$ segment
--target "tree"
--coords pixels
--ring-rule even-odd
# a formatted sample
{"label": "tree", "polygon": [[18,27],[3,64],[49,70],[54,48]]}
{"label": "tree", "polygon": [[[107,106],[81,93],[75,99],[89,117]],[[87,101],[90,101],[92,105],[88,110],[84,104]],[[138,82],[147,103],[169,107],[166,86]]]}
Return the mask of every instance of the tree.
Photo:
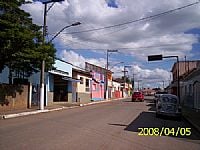
{"label": "tree", "polygon": [[0,72],[3,70],[5,66],[9,67],[10,71],[10,80],[13,72],[17,73],[19,77],[27,77],[31,75],[31,74],[40,70],[41,62],[43,58],[45,61],[45,67],[46,71],[52,68],[54,61],[56,51],[53,44],[48,43],[42,44],[42,36],[41,27],[33,23],[30,14],[19,8],[21,5],[26,4],[25,0],[14,0],[4,1],[0,0]]}

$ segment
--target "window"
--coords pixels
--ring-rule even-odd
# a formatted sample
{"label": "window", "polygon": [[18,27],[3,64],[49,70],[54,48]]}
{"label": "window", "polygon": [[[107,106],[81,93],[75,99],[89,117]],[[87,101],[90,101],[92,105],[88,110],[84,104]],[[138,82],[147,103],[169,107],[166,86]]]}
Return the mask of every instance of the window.
{"label": "window", "polygon": [[89,85],[89,79],[86,79],[86,92],[89,92],[90,88],[89,87],[90,83]]}
{"label": "window", "polygon": [[84,83],[84,81],[83,77],[80,77],[81,82],[79,83],[82,84]]}

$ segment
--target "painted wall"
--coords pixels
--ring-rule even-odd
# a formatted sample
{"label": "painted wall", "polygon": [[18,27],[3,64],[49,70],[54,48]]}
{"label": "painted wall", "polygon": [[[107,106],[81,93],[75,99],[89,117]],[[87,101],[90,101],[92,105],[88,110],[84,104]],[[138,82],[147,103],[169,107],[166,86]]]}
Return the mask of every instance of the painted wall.
{"label": "painted wall", "polygon": [[[82,77],[83,81],[81,82],[77,82],[77,92],[88,93],[90,93],[91,79],[92,78],[89,78],[83,75],[77,75],[77,79],[81,79]],[[86,80],[89,80],[89,86],[86,91]]]}
{"label": "painted wall", "polygon": [[66,72],[65,73],[64,75],[70,77],[72,77],[72,65],[67,63],[60,60],[56,60],[54,66],[56,69],[57,70],[63,71],[59,73],[61,74],[59,75],[62,75],[62,72]]}
{"label": "painted wall", "polygon": [[93,80],[92,79],[91,90],[92,100],[103,100],[104,98],[104,74],[96,73],[98,72],[92,72]]}

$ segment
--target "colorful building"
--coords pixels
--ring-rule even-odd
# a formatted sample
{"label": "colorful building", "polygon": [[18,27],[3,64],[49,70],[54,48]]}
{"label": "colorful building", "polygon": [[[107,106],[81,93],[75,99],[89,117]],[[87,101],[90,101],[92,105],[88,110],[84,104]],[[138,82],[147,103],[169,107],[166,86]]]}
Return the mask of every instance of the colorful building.
{"label": "colorful building", "polygon": [[85,65],[85,69],[90,72],[92,76],[91,87],[91,100],[93,101],[102,100],[104,99],[105,91],[104,86],[105,88],[105,77],[104,79],[105,75],[105,69],[101,67],[91,64],[86,62]]}
{"label": "colorful building", "polygon": [[122,97],[121,84],[118,82],[114,80],[112,82],[112,98],[121,98]]}
{"label": "colorful building", "polygon": [[78,82],[73,82],[72,85],[72,100],[73,102],[77,102],[83,104],[81,103],[86,103],[91,102],[91,91],[92,75],[90,74],[91,73],[80,68],[73,68],[72,71],[72,75],[73,79],[76,79],[80,81]]}

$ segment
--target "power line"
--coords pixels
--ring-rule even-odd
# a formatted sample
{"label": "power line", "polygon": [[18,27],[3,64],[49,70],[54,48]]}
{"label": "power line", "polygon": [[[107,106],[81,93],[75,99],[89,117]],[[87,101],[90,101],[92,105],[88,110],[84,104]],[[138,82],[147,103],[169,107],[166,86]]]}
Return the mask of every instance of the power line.
{"label": "power line", "polygon": [[192,3],[191,3],[187,5],[184,5],[184,6],[169,10],[155,15],[150,15],[152,16],[145,17],[138,19],[122,23],[109,26],[98,28],[97,28],[86,30],[71,32],[63,33],[66,34],[74,34],[83,33],[96,31],[101,30],[107,29],[111,28],[125,25],[133,23],[142,21],[146,20],[150,19],[149,20],[159,17],[166,15],[167,15],[176,11],[187,8],[200,3],[200,1]]}

